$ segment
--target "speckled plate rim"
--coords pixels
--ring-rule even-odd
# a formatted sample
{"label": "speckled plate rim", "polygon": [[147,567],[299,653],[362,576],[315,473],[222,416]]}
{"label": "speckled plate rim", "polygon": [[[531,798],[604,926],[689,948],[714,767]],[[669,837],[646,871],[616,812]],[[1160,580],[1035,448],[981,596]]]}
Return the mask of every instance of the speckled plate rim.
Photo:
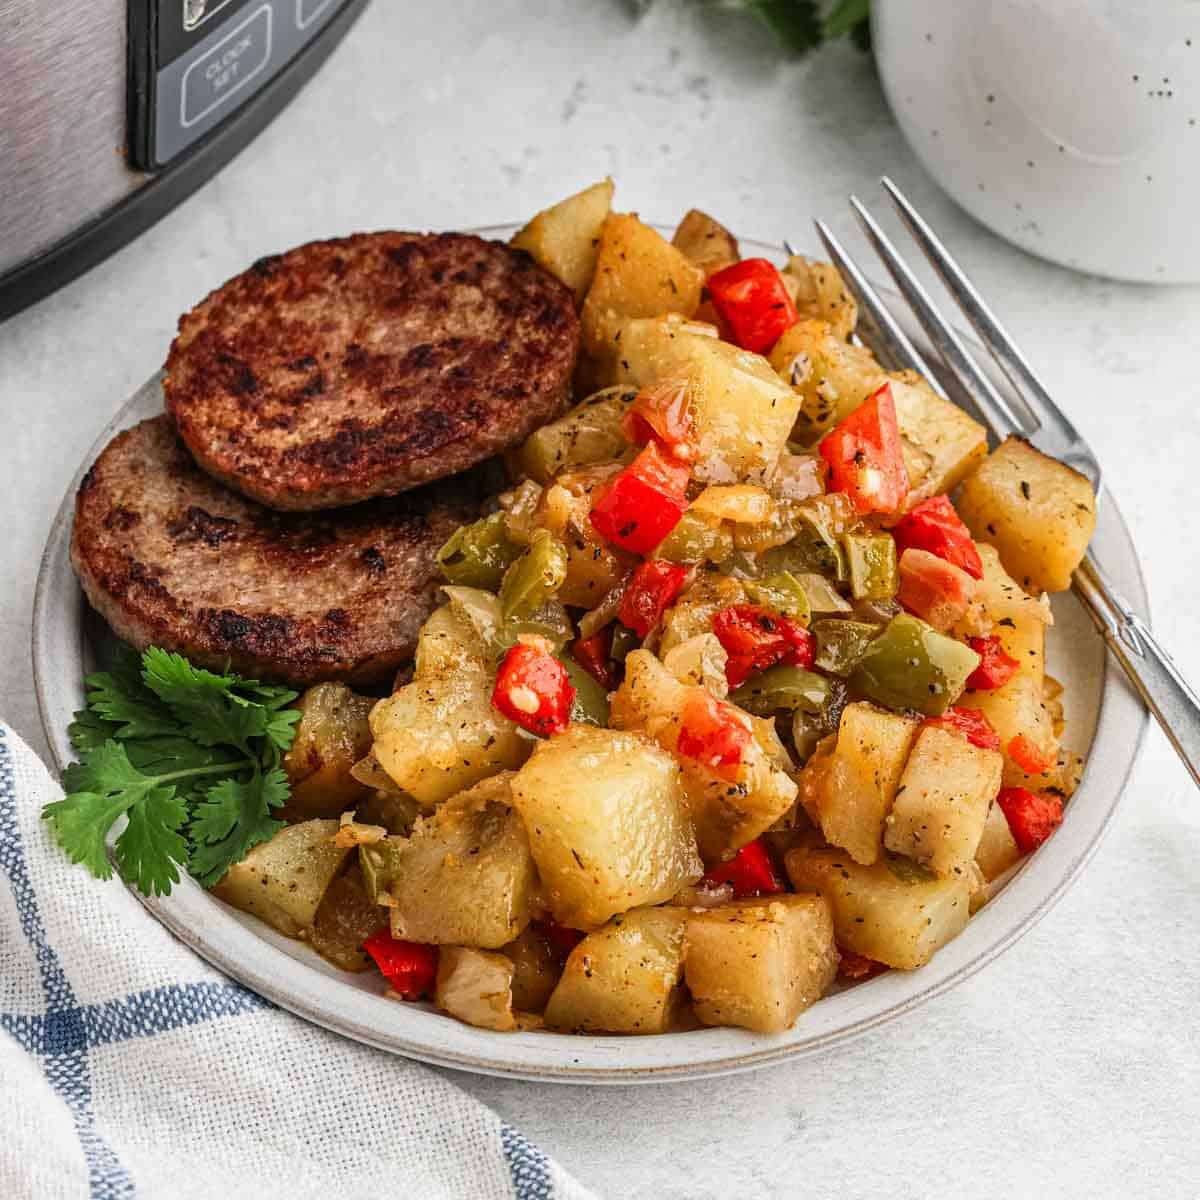
{"label": "speckled plate rim", "polygon": [[[930,964],[913,973],[894,971],[821,1000],[786,1033],[767,1037],[729,1028],[632,1038],[557,1035],[543,1032],[500,1034],[466,1026],[423,1005],[401,1004],[384,998],[375,982],[337,971],[302,944],[288,940],[221,903],[188,878],[166,898],[137,896],[155,918],[209,963],[269,1000],[307,1020],[379,1049],[449,1068],[531,1080],[586,1084],[625,1084],[693,1079],[738,1072],[824,1052],[910,1011],[973,975],[1022,937],[1054,906],[1099,847],[1135,764],[1149,719],[1137,696],[1105,653],[1072,596],[1055,599],[1059,623],[1073,630],[1070,656],[1082,662],[1091,687],[1084,724],[1095,719],[1088,766],[1061,830],[1013,875],[1004,888]],[[45,546],[35,592],[32,645],[35,688],[45,734],[59,770],[72,757],[66,727],[83,700],[82,677],[91,659],[90,630],[96,624],[70,568],[69,545],[74,496],[86,468],[115,432],[162,409],[160,380],[156,376],[129,399],[103,429],[64,497]],[[1123,592],[1145,613],[1148,601],[1139,562],[1125,523],[1111,499],[1105,499],[1093,545]],[[777,248],[745,240],[744,249],[779,259]],[[513,225],[476,230],[484,236],[507,237]],[[927,344],[904,313],[904,323],[920,350]],[[998,387],[1008,387],[1004,377],[993,371]],[[1079,681],[1071,689],[1079,701]]]}

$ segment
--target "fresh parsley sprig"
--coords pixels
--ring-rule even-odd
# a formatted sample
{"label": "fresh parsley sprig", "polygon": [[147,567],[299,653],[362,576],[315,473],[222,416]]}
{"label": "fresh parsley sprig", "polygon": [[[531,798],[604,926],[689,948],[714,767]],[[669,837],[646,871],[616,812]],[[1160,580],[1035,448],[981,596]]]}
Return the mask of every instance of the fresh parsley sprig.
{"label": "fresh parsley sprig", "polygon": [[[871,0],[795,0],[709,0],[719,7],[743,10],[756,16],[779,40],[789,51],[799,54],[813,50],[825,42],[848,35],[860,49],[868,50],[870,43],[869,18]],[[650,6],[651,0],[633,0],[634,7],[641,12]]]}
{"label": "fresh parsley sprig", "polygon": [[68,733],[79,760],[63,772],[64,799],[45,806],[42,812],[67,855],[102,880],[113,875],[105,844],[110,830],[124,816],[128,822],[113,846],[119,876],[145,894],[166,895],[185,869],[207,887],[217,882],[229,867],[283,826],[271,813],[289,798],[289,782],[279,762],[292,741],[300,712],[291,706],[298,694],[292,690],[198,668],[179,655],[152,647],[139,656],[130,649],[122,652],[110,670],[87,676],[87,707],[77,713]]}

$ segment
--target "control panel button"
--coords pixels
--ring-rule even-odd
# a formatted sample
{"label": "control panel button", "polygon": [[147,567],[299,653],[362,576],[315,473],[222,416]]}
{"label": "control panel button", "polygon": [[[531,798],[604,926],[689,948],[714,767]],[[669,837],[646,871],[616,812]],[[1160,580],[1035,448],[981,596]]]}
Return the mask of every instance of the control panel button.
{"label": "control panel button", "polygon": [[189,64],[183,79],[181,93],[181,123],[185,130],[227,103],[269,63],[271,56],[273,25],[273,9],[270,3],[263,5],[237,24],[217,43]]}
{"label": "control panel button", "polygon": [[296,0],[296,19],[298,27],[303,30],[331,7],[333,0]]}

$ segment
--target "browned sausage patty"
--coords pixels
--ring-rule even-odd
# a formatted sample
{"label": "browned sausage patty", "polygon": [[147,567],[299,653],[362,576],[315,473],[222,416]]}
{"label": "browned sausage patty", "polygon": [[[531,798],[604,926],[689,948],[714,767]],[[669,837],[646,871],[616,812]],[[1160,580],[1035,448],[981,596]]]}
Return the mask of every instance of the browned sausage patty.
{"label": "browned sausage patty", "polygon": [[578,348],[579,326],[571,290],[534,263],[525,252],[469,235],[386,232],[313,243],[256,263],[183,316],[166,365],[166,401],[181,436],[203,469],[253,499],[280,510],[319,510],[395,493],[462,471],[518,443],[563,409]]}
{"label": "browned sausage patty", "polygon": [[226,490],[197,468],[165,415],[142,422],[113,439],[86,475],[77,494],[71,558],[90,602],[119,636],[140,649],[152,644],[179,651],[198,663],[220,670],[227,662],[242,673],[305,685],[333,678],[362,684],[387,678],[413,653],[419,628],[435,605],[435,552],[459,524],[477,517],[483,492],[477,473],[333,514],[278,514]]}

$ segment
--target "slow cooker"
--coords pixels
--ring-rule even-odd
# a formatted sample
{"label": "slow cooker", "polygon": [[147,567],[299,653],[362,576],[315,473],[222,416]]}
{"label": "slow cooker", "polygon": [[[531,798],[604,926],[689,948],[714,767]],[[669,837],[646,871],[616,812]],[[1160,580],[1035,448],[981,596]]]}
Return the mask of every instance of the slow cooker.
{"label": "slow cooker", "polygon": [[223,166],[274,118],[320,65],[366,5],[366,0],[69,0],[0,0],[0,305],[0,320],[28,305],[100,261],[165,214]]}

